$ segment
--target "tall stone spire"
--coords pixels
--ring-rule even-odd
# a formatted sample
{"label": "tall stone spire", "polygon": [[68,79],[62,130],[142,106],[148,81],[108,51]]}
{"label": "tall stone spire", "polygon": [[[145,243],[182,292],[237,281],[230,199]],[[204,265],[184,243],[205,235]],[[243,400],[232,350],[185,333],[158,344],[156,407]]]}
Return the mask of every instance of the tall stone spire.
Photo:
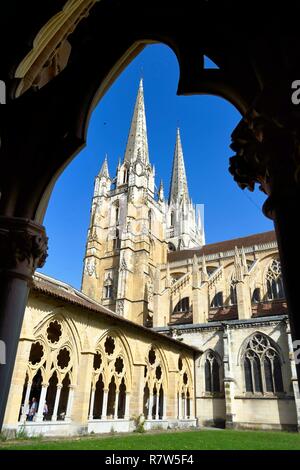
{"label": "tall stone spire", "polygon": [[106,153],[105,158],[99,173],[99,177],[102,177],[109,178],[109,173],[108,166],[107,155]]}
{"label": "tall stone spire", "polygon": [[177,132],[175,148],[173,163],[172,175],[170,187],[169,200],[169,204],[179,202],[180,199],[184,198],[187,200],[189,199],[188,188],[184,160],[179,128],[177,128]]}
{"label": "tall stone spire", "polygon": [[138,159],[142,160],[146,164],[150,163],[149,162],[148,144],[147,135],[146,121],[144,100],[143,83],[143,79],[140,80],[138,93],[136,101],[129,134],[125,153],[124,162],[131,163]]}

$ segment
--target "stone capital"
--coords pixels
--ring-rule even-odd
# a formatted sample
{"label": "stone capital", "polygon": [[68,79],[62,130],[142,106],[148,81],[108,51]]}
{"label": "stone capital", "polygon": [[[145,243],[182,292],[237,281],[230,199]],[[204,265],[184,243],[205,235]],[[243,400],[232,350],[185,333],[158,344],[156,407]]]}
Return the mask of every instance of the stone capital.
{"label": "stone capital", "polygon": [[28,219],[13,217],[6,217],[0,216],[0,258],[1,260],[0,273],[7,273],[30,281],[35,269],[44,265],[47,255],[47,245],[48,239],[46,235],[44,227]]}
{"label": "stone capital", "polygon": [[[286,126],[272,118],[265,116],[263,112],[259,113],[253,108],[240,122],[233,132],[231,148],[236,154],[230,158],[229,171],[239,186],[243,189],[254,190],[255,184],[259,184],[259,188],[269,197],[264,206],[264,214],[273,219],[272,210],[278,205],[293,199],[295,194],[300,190],[299,184],[300,180],[300,134],[296,125]],[[300,120],[297,127],[300,129]]]}

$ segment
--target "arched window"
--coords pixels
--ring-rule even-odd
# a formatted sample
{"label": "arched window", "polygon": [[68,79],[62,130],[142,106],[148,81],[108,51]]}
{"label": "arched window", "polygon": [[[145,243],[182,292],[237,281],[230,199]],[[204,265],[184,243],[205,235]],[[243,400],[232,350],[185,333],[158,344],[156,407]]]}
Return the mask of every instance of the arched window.
{"label": "arched window", "polygon": [[164,375],[159,352],[152,346],[145,359],[144,376],[144,384],[143,407],[143,413],[146,419],[156,420],[163,419],[164,413]]}
{"label": "arched window", "polygon": [[113,249],[115,250],[120,249],[121,243],[120,237],[119,234],[119,229],[116,229],[116,235],[113,241]]}
{"label": "arched window", "polygon": [[174,224],[174,213],[172,210],[170,217],[170,224],[173,228]]}
{"label": "arched window", "polygon": [[209,351],[206,356],[204,368],[205,374],[205,391],[211,393],[220,392],[220,366],[215,355],[212,351]]}
{"label": "arched window", "polygon": [[128,382],[129,374],[129,366],[121,339],[118,336],[108,335],[101,339],[94,356],[92,376],[91,377],[91,384],[89,414],[89,420],[108,419],[128,419],[129,408],[126,396],[130,386]]}
{"label": "arched window", "polygon": [[188,312],[189,310],[189,297],[184,297],[186,298],[181,299],[176,305],[173,311],[173,313],[179,313]]}
{"label": "arched window", "polygon": [[279,299],[284,297],[284,292],[281,271],[281,265],[279,259],[273,259],[268,269],[266,276],[266,282],[267,294],[268,300],[272,300]]}
{"label": "arched window", "polygon": [[175,252],[176,250],[175,245],[173,243],[169,242],[168,245],[168,250],[171,252]]}
{"label": "arched window", "polygon": [[257,333],[252,336],[248,342],[243,356],[243,360],[245,383],[245,390],[249,393],[279,393],[284,391],[280,359],[278,353],[271,343],[268,337],[260,333]]}
{"label": "arched window", "polygon": [[259,303],[261,300],[260,287],[259,289],[258,287],[254,289],[252,294],[252,298],[251,299],[252,303]]}
{"label": "arched window", "polygon": [[214,308],[222,307],[223,305],[223,293],[222,291],[218,291],[214,296],[211,302],[211,307]]}
{"label": "arched window", "polygon": [[123,184],[128,183],[128,178],[129,174],[128,169],[127,167],[124,168],[123,177]]}
{"label": "arched window", "polygon": [[233,283],[231,283],[230,290],[230,304],[232,305],[236,305],[237,303],[237,298],[236,285]]}

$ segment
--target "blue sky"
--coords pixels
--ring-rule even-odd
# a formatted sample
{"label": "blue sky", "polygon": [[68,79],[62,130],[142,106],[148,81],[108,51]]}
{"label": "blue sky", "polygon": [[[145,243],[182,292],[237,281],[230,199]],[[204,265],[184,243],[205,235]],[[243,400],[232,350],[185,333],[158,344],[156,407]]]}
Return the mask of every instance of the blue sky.
{"label": "blue sky", "polygon": [[253,192],[243,191],[236,185],[228,171],[228,163],[233,151],[229,148],[231,132],[240,120],[240,115],[234,107],[223,99],[211,96],[176,96],[179,71],[177,60],[174,54],[168,47],[161,45],[151,45],[146,48],[126,69],[105,95],[93,112],[89,126],[86,148],[77,155],[58,180],[52,194],[44,221],[49,239],[49,256],[42,272],[80,288],[86,237],[89,222],[91,201],[95,177],[107,152],[110,175],[114,176],[119,156],[123,158],[140,77],[144,77],[144,90],[150,159],[156,168],[156,185],[162,177],[165,188],[165,195],[168,195],[177,125],[180,129],[190,194],[195,204],[204,204],[204,216],[206,243],[211,243],[273,229],[273,223],[262,215],[261,208],[266,196],[257,189]]}

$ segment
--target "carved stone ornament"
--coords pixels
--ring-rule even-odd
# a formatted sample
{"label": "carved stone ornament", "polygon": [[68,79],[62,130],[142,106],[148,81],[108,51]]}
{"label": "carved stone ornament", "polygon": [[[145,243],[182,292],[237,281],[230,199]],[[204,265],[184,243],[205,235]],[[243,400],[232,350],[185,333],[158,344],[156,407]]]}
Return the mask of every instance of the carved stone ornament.
{"label": "carved stone ornament", "polygon": [[86,259],[85,270],[85,272],[88,276],[93,277],[91,276],[97,277],[96,274],[97,274],[96,265],[96,261],[94,257],[91,257]]}
{"label": "carved stone ornament", "polygon": [[116,309],[116,313],[122,316],[124,315],[124,300],[118,300],[117,302]]}
{"label": "carved stone ornament", "polygon": [[82,19],[88,16],[92,7],[96,4],[98,0],[67,0],[59,13],[58,11],[38,32],[33,41],[33,47],[18,66],[15,72],[15,77],[20,80],[15,93],[17,97],[33,86],[40,88],[56,76],[67,66],[71,51],[71,44],[67,39],[74,31]]}
{"label": "carved stone ornament", "polygon": [[0,248],[1,270],[13,270],[23,276],[27,277],[32,275],[35,269],[43,266],[47,257],[47,251],[48,239],[45,233],[44,227],[27,219],[20,218],[0,217]]}
{"label": "carved stone ornament", "polygon": [[269,195],[274,187],[274,178],[285,179],[287,186],[299,183],[300,165],[300,138],[296,130],[287,128],[262,115],[259,114],[253,109],[244,119],[242,119],[232,134],[232,140],[231,149],[235,151],[235,155],[230,158],[229,172],[233,175],[234,179],[242,189],[246,188],[253,192],[256,183],[260,184],[260,189],[264,192]]}
{"label": "carved stone ornament", "polygon": [[127,270],[127,265],[125,255],[124,253],[120,264],[120,271],[124,271]]}

